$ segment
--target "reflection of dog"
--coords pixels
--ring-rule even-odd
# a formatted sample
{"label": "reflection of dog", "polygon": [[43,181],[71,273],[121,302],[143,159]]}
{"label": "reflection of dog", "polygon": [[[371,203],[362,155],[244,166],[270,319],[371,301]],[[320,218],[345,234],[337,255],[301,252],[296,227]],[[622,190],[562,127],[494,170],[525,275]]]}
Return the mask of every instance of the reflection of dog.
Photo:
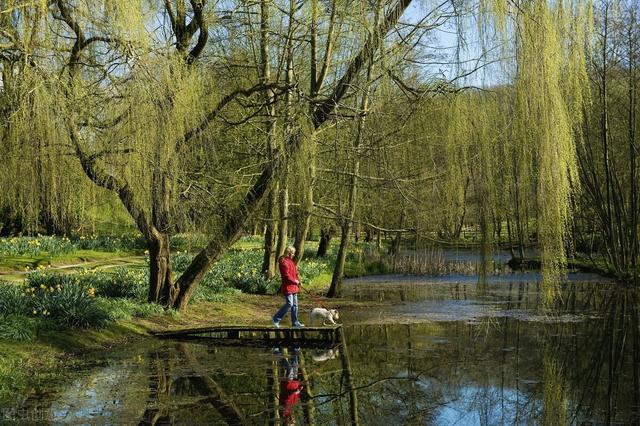
{"label": "reflection of dog", "polygon": [[317,350],[312,353],[312,360],[315,362],[323,362],[328,360],[335,359],[339,354],[339,349],[330,349],[326,350]]}
{"label": "reflection of dog", "polygon": [[314,323],[321,318],[323,325],[327,325],[327,323],[331,324],[336,325],[335,320],[339,319],[339,314],[337,309],[314,308],[310,313],[310,322]]}

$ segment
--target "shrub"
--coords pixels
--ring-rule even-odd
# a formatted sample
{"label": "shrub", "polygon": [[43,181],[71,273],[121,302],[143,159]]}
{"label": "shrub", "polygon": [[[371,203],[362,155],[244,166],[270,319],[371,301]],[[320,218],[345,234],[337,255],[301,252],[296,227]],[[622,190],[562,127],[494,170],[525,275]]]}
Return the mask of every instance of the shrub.
{"label": "shrub", "polygon": [[31,341],[37,336],[38,326],[38,321],[34,318],[30,318],[24,315],[12,314],[8,315],[0,315],[0,339],[4,339],[22,341]]}
{"label": "shrub", "polygon": [[242,250],[232,249],[218,262],[212,267],[210,280],[220,286],[230,286],[246,293],[261,294],[275,293],[279,286],[277,280],[269,280],[265,279],[260,270],[262,259],[262,253],[258,250]]}
{"label": "shrub", "polygon": [[[241,290],[246,293],[259,294],[274,294],[280,286],[279,275],[270,280],[266,279],[261,272],[262,252],[258,250],[232,249],[208,271],[203,278],[198,291],[211,291],[219,293],[230,287]],[[326,261],[314,260],[309,260],[301,263],[299,270],[302,282],[308,282],[327,269]],[[188,253],[179,253],[172,257],[174,272],[178,274],[185,270],[193,258]],[[201,290],[204,286],[208,290]]]}
{"label": "shrub", "polygon": [[251,275],[239,275],[231,280],[233,283],[234,287],[246,293],[257,294],[274,294],[279,287],[278,281],[274,279],[269,280],[260,274],[253,274]]}
{"label": "shrub", "polygon": [[327,270],[327,265],[323,262],[317,260],[313,260],[309,259],[311,260],[306,260],[300,263],[298,269],[301,281],[303,284],[309,282],[319,275],[325,270]]}
{"label": "shrub", "polygon": [[28,301],[21,286],[14,285],[9,283],[0,282],[0,315],[9,315],[18,314],[16,315],[26,314],[29,310]]}
{"label": "shrub", "polygon": [[170,247],[172,251],[187,251],[191,250],[195,248],[199,248],[203,247],[208,243],[209,239],[208,235],[202,234],[179,234],[171,237],[170,242]]}
{"label": "shrub", "polygon": [[19,256],[23,255],[32,256],[39,256],[45,253],[52,256],[68,253],[76,250],[127,251],[143,250],[146,246],[146,242],[142,236],[131,234],[132,235],[125,234],[120,236],[97,235],[72,237],[46,236],[38,235],[34,237],[22,237],[0,238],[0,254],[6,256]]}
{"label": "shrub", "polygon": [[143,269],[122,267],[118,267],[109,272],[103,271],[86,271],[78,274],[79,282],[86,287],[91,287],[95,289],[96,295],[100,296],[116,298],[130,298],[142,300],[146,298],[149,279],[147,269]]}
{"label": "shrub", "polygon": [[171,260],[172,270],[177,273],[181,273],[185,271],[191,262],[193,257],[190,253],[177,251],[176,253],[171,256]]}
{"label": "shrub", "polygon": [[74,245],[69,238],[65,237],[49,236],[43,236],[39,235],[35,237],[22,237],[0,238],[0,254],[7,256],[17,256],[21,255],[38,256],[43,253],[47,253],[51,255],[56,255],[70,252],[74,250]]}
{"label": "shrub", "polygon": [[131,234],[124,234],[119,236],[111,235],[102,235],[80,236],[73,239],[75,245],[77,249],[104,251],[129,251],[142,250],[146,247],[146,243],[144,239],[141,235]]}
{"label": "shrub", "polygon": [[102,327],[108,319],[108,315],[95,304],[95,289],[81,284],[78,276],[70,275],[35,273],[30,273],[27,279],[27,287],[26,291],[32,316],[49,318],[57,324],[63,326],[88,328],[89,327]]}

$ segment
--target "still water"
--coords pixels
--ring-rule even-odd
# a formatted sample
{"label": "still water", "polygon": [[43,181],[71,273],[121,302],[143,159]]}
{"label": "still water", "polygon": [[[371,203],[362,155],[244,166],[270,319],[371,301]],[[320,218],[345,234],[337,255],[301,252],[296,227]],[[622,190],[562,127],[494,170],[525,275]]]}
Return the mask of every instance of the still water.
{"label": "still water", "polygon": [[[493,279],[480,285],[467,277],[426,278],[370,277],[346,283],[347,297],[372,301],[373,308],[342,311],[346,344],[331,348],[291,347],[233,347],[205,341],[187,342],[149,340],[84,359],[66,381],[24,402],[24,408],[46,412],[54,423],[91,424],[262,424],[372,425],[635,424],[640,423],[640,336],[638,312],[638,292],[590,275],[570,275],[557,306],[542,308],[539,276],[533,273]],[[392,300],[391,305],[377,302]]]}

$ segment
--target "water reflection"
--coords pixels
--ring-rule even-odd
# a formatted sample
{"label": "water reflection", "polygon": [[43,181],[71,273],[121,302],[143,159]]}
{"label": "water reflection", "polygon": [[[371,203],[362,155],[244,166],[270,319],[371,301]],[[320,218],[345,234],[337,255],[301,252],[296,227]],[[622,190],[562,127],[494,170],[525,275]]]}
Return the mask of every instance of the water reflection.
{"label": "water reflection", "polygon": [[[349,362],[344,360],[345,350],[337,347],[321,348],[278,347],[274,348],[253,347],[239,348],[210,346],[201,341],[197,343],[174,342],[162,345],[153,349],[147,356],[148,377],[147,398],[143,404],[144,412],[135,423],[146,425],[177,424],[260,424],[286,425],[293,424],[333,424],[333,419],[342,418],[357,419],[357,415],[346,413],[352,406],[349,393],[350,380],[345,378],[349,373],[342,370]],[[79,421],[87,420],[78,409],[71,417],[61,418],[56,420]],[[120,419],[118,407],[110,407],[109,412],[101,414]]]}
{"label": "water reflection", "polygon": [[[27,405],[51,406],[55,423],[168,424],[314,424],[318,425],[461,424],[495,425],[510,424],[640,424],[640,336],[637,291],[608,283],[577,282],[566,285],[560,301],[551,309],[541,309],[536,283],[505,283],[488,287],[483,300],[472,286],[459,293],[459,299],[451,299],[451,288],[439,289],[445,294],[422,302],[428,309],[438,309],[442,302],[451,312],[448,319],[401,323],[368,323],[367,312],[346,312],[344,339],[337,347],[230,347],[204,340],[193,342],[149,341],[87,360],[87,367],[46,395],[28,400]],[[452,300],[486,307],[489,301],[499,314],[459,318]],[[410,315],[392,311],[381,315]]]}

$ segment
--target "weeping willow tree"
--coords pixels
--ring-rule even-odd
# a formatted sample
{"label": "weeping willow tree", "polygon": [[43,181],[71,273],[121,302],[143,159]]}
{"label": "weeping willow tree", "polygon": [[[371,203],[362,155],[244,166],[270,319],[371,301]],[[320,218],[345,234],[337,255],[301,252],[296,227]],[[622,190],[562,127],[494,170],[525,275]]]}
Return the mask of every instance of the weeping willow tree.
{"label": "weeping willow tree", "polygon": [[456,96],[450,107],[449,120],[447,124],[446,137],[443,145],[442,154],[443,170],[446,177],[441,188],[443,212],[442,217],[442,228],[441,237],[448,239],[459,239],[467,214],[467,198],[471,181],[469,162],[469,146],[473,141],[471,122],[466,118],[471,116],[470,100],[462,96]]}
{"label": "weeping willow tree", "polygon": [[514,122],[513,143],[519,145],[518,176],[522,189],[527,190],[526,182],[530,179],[535,179],[534,194],[520,193],[525,199],[532,195],[536,200],[539,245],[542,253],[544,296],[550,302],[557,294],[557,286],[562,274],[562,269],[566,262],[566,245],[568,241],[568,230],[571,214],[570,204],[572,193],[579,188],[576,154],[576,125],[585,100],[584,88],[587,84],[584,49],[591,26],[591,3],[583,1],[563,1],[549,2],[541,0],[522,1],[505,8],[502,1],[495,0],[490,2],[500,22],[507,16],[512,16],[512,24],[499,24],[504,31],[514,34],[514,41],[509,45],[515,50],[514,101],[513,118]]}
{"label": "weeping willow tree", "polygon": [[59,141],[65,140],[64,132],[57,123],[57,117],[59,105],[47,86],[36,74],[27,70],[22,70],[22,80],[13,83],[3,91],[3,103],[9,107],[2,130],[3,134],[2,141],[4,170],[0,185],[0,191],[3,195],[2,202],[6,207],[4,213],[4,222],[19,221],[23,230],[27,232],[35,232],[42,227],[49,232],[69,233],[81,226],[89,205],[95,202],[95,190],[91,185],[87,185],[81,169],[67,147],[60,145]]}
{"label": "weeping willow tree", "polygon": [[[31,199],[36,199],[44,191],[56,189],[64,205],[75,205],[77,193],[82,193],[89,182],[116,195],[147,242],[150,254],[149,301],[184,310],[204,273],[239,238],[249,217],[258,210],[282,172],[285,156],[295,157],[300,148],[303,137],[292,137],[266,161],[257,154],[249,165],[245,156],[235,155],[239,128],[248,150],[254,149],[251,117],[264,108],[264,91],[275,91],[274,96],[292,88],[240,68],[237,63],[251,63],[253,53],[242,32],[243,24],[229,16],[218,21],[216,5],[204,0],[178,0],[160,5],[142,0],[90,1],[58,0],[47,2],[11,2],[3,19],[3,96],[8,95],[8,82],[17,88],[7,107],[13,112],[3,129],[3,153],[11,157],[9,177],[19,176],[21,168],[40,158],[44,145],[57,167],[42,170],[54,177],[37,187],[20,187],[3,177],[2,188],[12,189],[1,195],[8,205],[24,200],[5,196],[31,190]],[[391,3],[379,25],[366,34],[335,70],[322,69],[323,75],[333,71],[335,79],[321,92],[318,86],[312,110],[315,131],[331,118],[336,105],[349,93],[351,84],[387,32],[394,26],[411,1]],[[172,276],[169,237],[189,220],[196,226],[207,223],[211,238],[179,278]],[[221,66],[206,66],[202,59],[204,50],[227,61]],[[225,45],[207,47],[212,22]],[[32,135],[44,137],[41,147]],[[222,207],[211,215],[211,207]],[[61,182],[57,188],[50,182]]]}

